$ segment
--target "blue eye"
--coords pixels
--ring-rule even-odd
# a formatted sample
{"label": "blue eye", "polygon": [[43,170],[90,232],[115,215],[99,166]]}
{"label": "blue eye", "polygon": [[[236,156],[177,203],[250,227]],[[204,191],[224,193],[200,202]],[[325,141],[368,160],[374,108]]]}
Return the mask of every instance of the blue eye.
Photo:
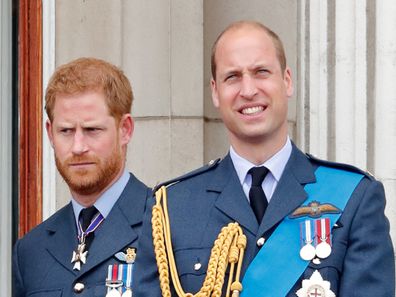
{"label": "blue eye", "polygon": [[257,73],[260,74],[268,74],[269,72],[269,70],[265,69],[261,69],[257,70]]}

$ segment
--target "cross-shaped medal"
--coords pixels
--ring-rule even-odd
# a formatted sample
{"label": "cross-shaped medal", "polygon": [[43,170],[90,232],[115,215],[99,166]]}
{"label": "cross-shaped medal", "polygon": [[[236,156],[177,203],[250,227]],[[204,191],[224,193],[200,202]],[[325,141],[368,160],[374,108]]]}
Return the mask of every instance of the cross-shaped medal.
{"label": "cross-shaped medal", "polygon": [[88,252],[89,251],[84,251],[85,247],[85,243],[80,243],[77,248],[76,251],[73,251],[73,255],[72,258],[71,263],[74,263],[73,270],[80,270],[81,268],[81,264],[85,264]]}

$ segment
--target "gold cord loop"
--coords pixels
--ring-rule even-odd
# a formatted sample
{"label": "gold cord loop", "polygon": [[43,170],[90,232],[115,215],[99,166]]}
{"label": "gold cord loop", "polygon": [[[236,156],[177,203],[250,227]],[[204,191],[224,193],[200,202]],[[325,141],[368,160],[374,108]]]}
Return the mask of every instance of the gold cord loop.
{"label": "gold cord loop", "polygon": [[179,279],[172,246],[171,238],[169,217],[167,207],[167,195],[165,186],[163,186],[155,192],[156,199],[156,203],[152,211],[152,231],[154,248],[159,275],[159,282],[163,297],[171,297],[170,284],[169,275],[172,279],[172,282],[176,292],[179,297],[219,297],[221,296],[225,275],[228,265],[230,265],[229,281],[227,287],[226,296],[229,297],[231,292],[233,297],[238,296],[242,289],[242,285],[239,280],[244,253],[246,246],[246,237],[238,223],[230,223],[222,229],[212,248],[205,279],[201,289],[195,294],[184,292]]}

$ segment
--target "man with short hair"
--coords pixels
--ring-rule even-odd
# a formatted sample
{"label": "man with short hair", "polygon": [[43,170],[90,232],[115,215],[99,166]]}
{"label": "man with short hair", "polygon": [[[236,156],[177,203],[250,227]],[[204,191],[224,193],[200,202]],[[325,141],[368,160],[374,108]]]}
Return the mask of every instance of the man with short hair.
{"label": "man with short hair", "polygon": [[108,293],[130,296],[133,266],[137,250],[146,198],[150,195],[151,191],[131,173],[127,172],[125,166],[127,147],[133,133],[134,123],[130,113],[133,97],[131,86],[127,78],[120,69],[102,60],[91,58],[80,58],[59,67],[50,79],[46,92],[45,107],[49,118],[46,123],[47,133],[54,151],[57,169],[69,187],[72,201],[15,243],[13,260],[13,296],[74,296],[79,293],[83,296],[104,296]]}
{"label": "man with short hair", "polygon": [[136,292],[138,296],[238,296],[249,297],[254,296],[279,297],[394,296],[395,273],[393,248],[389,234],[389,223],[384,214],[385,198],[382,184],[369,175],[352,166],[324,161],[302,153],[289,139],[287,125],[288,102],[293,93],[291,70],[287,66],[282,43],[276,34],[258,22],[241,21],[230,25],[216,40],[212,55],[212,100],[226,126],[231,147],[226,157],[157,187],[155,202],[151,200],[152,215],[148,213],[143,225],[140,256],[136,264]]}

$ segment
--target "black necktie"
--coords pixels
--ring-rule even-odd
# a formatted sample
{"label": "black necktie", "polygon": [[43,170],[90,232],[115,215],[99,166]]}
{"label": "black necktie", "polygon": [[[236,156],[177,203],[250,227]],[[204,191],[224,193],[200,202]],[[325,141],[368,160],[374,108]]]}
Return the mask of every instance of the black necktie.
{"label": "black necktie", "polygon": [[260,224],[268,204],[268,202],[264,192],[262,188],[262,183],[265,177],[269,171],[266,167],[252,167],[248,172],[252,177],[252,184],[249,193],[250,204],[252,208],[258,222]]}
{"label": "black necktie", "polygon": [[[85,208],[81,210],[79,217],[83,231],[87,231],[86,230],[92,221],[94,217],[98,212],[98,211],[95,206],[90,206],[92,207]],[[86,244],[85,250],[89,250],[88,249],[94,237],[94,232],[91,232],[86,236],[85,241],[85,246]]]}

